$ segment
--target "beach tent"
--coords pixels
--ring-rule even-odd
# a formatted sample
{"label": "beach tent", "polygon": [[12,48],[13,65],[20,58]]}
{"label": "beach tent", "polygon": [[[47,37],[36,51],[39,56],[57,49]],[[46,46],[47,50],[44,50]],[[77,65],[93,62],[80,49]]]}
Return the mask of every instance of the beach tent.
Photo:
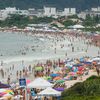
{"label": "beach tent", "polygon": [[50,83],[46,80],[42,78],[37,78],[26,86],[28,87],[26,88],[43,88],[52,87],[54,85]]}
{"label": "beach tent", "polygon": [[47,88],[39,93],[38,94],[38,95],[45,96],[61,96],[61,92],[59,92],[54,89],[50,87]]}

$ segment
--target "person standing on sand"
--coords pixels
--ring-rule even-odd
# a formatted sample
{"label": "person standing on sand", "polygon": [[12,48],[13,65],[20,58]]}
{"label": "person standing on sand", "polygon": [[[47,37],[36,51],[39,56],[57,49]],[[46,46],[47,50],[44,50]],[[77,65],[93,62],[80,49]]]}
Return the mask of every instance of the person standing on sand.
{"label": "person standing on sand", "polygon": [[17,70],[16,75],[17,81],[18,79],[18,72]]}
{"label": "person standing on sand", "polygon": [[74,47],[72,45],[72,52],[74,52]]}
{"label": "person standing on sand", "polygon": [[20,78],[22,78],[22,72],[21,70],[19,74]]}
{"label": "person standing on sand", "polygon": [[98,57],[100,54],[99,49],[98,51]]}
{"label": "person standing on sand", "polygon": [[7,83],[10,84],[10,75],[8,75]]}
{"label": "person standing on sand", "polygon": [[12,70],[14,70],[14,63],[12,66]]}

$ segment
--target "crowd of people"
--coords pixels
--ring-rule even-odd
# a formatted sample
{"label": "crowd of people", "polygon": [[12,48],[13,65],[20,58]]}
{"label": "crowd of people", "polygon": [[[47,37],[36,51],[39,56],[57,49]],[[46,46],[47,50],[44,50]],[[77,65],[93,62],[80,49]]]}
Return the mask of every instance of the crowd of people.
{"label": "crowd of people", "polygon": [[[63,82],[67,81],[80,79],[81,81],[83,77],[84,76],[89,74],[89,70],[93,69],[97,71],[98,75],[100,74],[100,70],[98,62],[94,61],[89,61],[94,58],[85,56],[81,58],[78,57],[70,58],[68,52],[66,51],[65,55],[65,59],[47,60],[43,63],[40,62],[36,64],[33,65],[29,64],[26,68],[24,65],[23,69],[17,70],[15,71],[15,69],[16,69],[14,64],[8,68],[6,68],[6,70],[2,68],[0,69],[0,73],[3,79],[4,78],[7,76],[7,80],[6,83],[10,85],[13,83],[12,78],[11,78],[13,74],[12,73],[14,70],[15,72],[15,84],[16,83],[22,78],[26,78],[32,80],[38,77],[41,77],[54,84],[53,88],[55,89],[59,89],[60,91],[64,91],[65,88],[67,88],[67,85]],[[57,49],[56,47],[58,42],[63,40],[59,40],[59,36],[62,37],[61,39],[65,40],[67,36],[68,41],[71,43],[66,46],[70,47],[70,52],[72,53],[76,51],[85,51],[86,53],[88,52],[88,48],[92,46],[91,38],[86,35],[82,34],[78,34],[77,32],[70,32],[68,33],[49,33],[50,36],[56,37],[56,42],[55,40],[51,41],[55,44],[50,46],[54,48],[54,52],[55,54],[57,53]],[[76,39],[80,42],[82,38],[84,40],[84,44],[88,45],[87,46],[87,48],[84,47],[82,48],[79,47],[74,45],[75,39]],[[21,88],[19,91],[21,92],[18,92],[18,90],[13,90],[15,95],[22,95],[24,98],[23,100],[25,100],[25,96],[25,91],[22,92],[23,89]],[[60,46],[60,48],[64,48],[65,46],[65,44],[61,43]],[[100,49],[98,49],[97,53],[99,57],[100,55]],[[46,33],[42,33],[45,34],[43,35],[48,37],[48,34]],[[3,62],[2,61],[1,66],[3,66]],[[32,36],[34,33],[35,32],[32,32]],[[24,61],[21,62],[24,63]],[[57,81],[60,80],[62,81]],[[36,32],[35,34],[37,34]],[[31,98],[30,100],[32,100]]]}

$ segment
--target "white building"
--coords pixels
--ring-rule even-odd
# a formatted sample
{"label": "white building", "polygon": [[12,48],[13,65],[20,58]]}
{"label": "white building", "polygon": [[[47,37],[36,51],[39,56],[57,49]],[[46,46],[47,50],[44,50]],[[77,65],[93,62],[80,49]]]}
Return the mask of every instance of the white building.
{"label": "white building", "polygon": [[8,7],[2,10],[0,10],[0,20],[5,20],[8,16],[9,18],[10,14],[16,14],[23,15],[27,15],[28,17],[29,13],[28,10],[19,10],[18,8],[18,10],[14,7],[10,8],[12,7]]}
{"label": "white building", "polygon": [[18,11],[17,10],[14,6],[13,8],[9,7],[7,8],[6,8],[2,10],[0,10],[0,20],[5,20],[9,15],[10,14],[14,14]]}
{"label": "white building", "polygon": [[100,12],[100,7],[96,7],[98,8],[91,8],[91,11],[99,12],[98,11]]}
{"label": "white building", "polygon": [[70,8],[70,13],[73,15],[77,14],[76,13],[76,8]]}
{"label": "white building", "polygon": [[54,7],[44,7],[44,16],[48,16],[48,17],[52,16],[56,16],[56,8]]}
{"label": "white building", "polygon": [[64,8],[63,15],[64,16],[75,15],[76,13],[76,8]]}
{"label": "white building", "polygon": [[29,15],[30,16],[37,16],[38,14],[39,13],[35,10],[37,9],[31,8],[28,9]]}
{"label": "white building", "polygon": [[6,12],[2,10],[0,10],[0,20],[5,20],[7,17],[8,16]]}
{"label": "white building", "polygon": [[78,15],[79,18],[85,19],[86,17],[86,13],[84,12],[80,12]]}
{"label": "white building", "polygon": [[100,16],[100,7],[96,7],[98,8],[90,8],[92,9],[85,12],[87,15],[94,16]]}
{"label": "white building", "polygon": [[70,15],[69,14],[69,8],[64,8],[63,15],[64,16]]}
{"label": "white building", "polygon": [[7,9],[6,7],[4,11],[6,11],[6,13],[11,14],[15,14],[17,11],[16,7],[11,7],[13,8],[9,7]]}
{"label": "white building", "polygon": [[18,9],[15,14],[23,15],[28,16],[29,14],[28,10],[20,10]]}
{"label": "white building", "polygon": [[57,13],[56,13],[58,17],[63,16],[63,10],[57,10]]}

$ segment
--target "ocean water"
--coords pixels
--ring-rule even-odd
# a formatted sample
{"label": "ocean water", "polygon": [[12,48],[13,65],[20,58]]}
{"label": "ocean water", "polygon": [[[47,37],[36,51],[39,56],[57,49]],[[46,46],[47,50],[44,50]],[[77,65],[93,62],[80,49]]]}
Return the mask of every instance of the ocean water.
{"label": "ocean water", "polygon": [[[52,37],[48,36],[43,36],[42,34],[36,35],[28,35],[24,33],[16,33],[4,32],[0,32],[0,58],[1,62],[2,60],[6,62],[6,61],[11,62],[11,61],[24,60],[32,60],[47,59],[55,57],[64,56],[65,56],[65,53],[68,48],[67,49],[67,44],[71,42],[68,41],[63,40],[63,38],[62,38],[58,36],[59,37],[51,36]],[[65,43],[66,42],[65,48],[61,49],[60,45]],[[55,48],[57,49],[57,53],[55,53]],[[61,40],[57,42],[57,39],[59,39]],[[57,45],[54,44],[57,43]]]}

